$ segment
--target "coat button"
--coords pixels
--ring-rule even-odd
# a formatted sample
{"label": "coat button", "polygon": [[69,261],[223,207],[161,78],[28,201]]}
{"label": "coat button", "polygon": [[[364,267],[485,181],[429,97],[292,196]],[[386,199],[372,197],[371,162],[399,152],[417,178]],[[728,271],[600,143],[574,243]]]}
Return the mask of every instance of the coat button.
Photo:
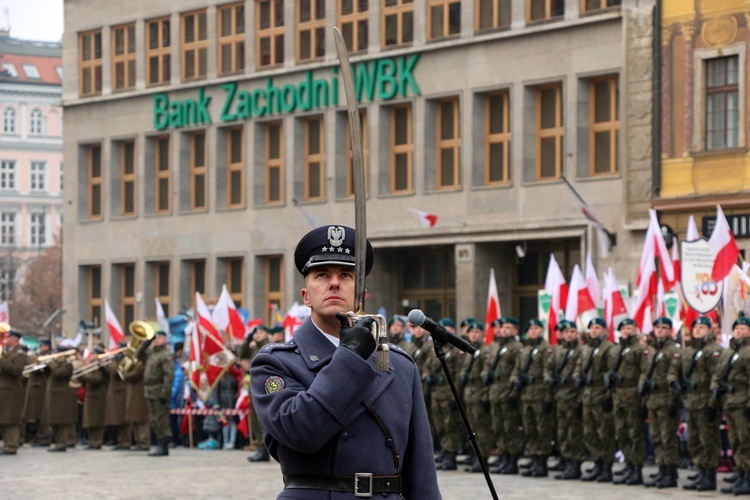
{"label": "coat button", "polygon": [[349,439],[349,435],[348,432],[346,432],[342,434],[341,439],[343,441],[347,441]]}

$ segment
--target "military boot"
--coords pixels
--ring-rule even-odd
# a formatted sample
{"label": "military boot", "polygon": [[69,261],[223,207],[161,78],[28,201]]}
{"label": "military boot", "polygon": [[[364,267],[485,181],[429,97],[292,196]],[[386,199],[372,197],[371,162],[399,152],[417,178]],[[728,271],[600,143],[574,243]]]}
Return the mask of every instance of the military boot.
{"label": "military boot", "polygon": [[750,495],[750,483],[748,475],[748,471],[743,470],[743,474],[734,484],[733,494],[736,496],[741,495]]}
{"label": "military boot", "polygon": [[596,479],[596,482],[602,483],[603,482],[611,482],[613,478],[612,475],[612,463],[608,463],[603,465],[602,471]]}
{"label": "military boot", "polygon": [[739,477],[739,470],[735,469],[734,473],[731,475],[724,478],[723,477],[723,481],[730,484],[736,482]]}
{"label": "military boot", "polygon": [[642,468],[638,466],[635,466],[632,473],[627,479],[625,485],[642,485],[643,481]]}
{"label": "military boot", "polygon": [[666,468],[666,472],[664,476],[660,481],[656,483],[656,487],[660,489],[665,488],[670,488],[678,486],[678,478],[677,465],[667,465]]}
{"label": "military boot", "polygon": [[528,477],[532,477],[537,469],[540,467],[539,460],[539,456],[534,454],[529,462],[529,467],[525,471],[520,474],[523,476]]}
{"label": "military boot", "polygon": [[148,453],[147,457],[148,456],[152,457],[163,456],[168,456],[168,440],[160,439],[157,443],[156,449],[152,452]]}
{"label": "military boot", "polygon": [[602,460],[597,460],[594,467],[591,470],[590,474],[581,478],[582,481],[595,481],[602,472],[604,465]]}
{"label": "military boot", "polygon": [[505,467],[511,455],[507,452],[503,452],[499,457],[497,461],[493,466],[489,467],[490,472],[497,473],[501,471]]}
{"label": "military boot", "polygon": [[695,473],[687,476],[687,479],[691,481],[696,481],[701,478],[703,474],[703,470],[699,468],[698,472]]}
{"label": "military boot", "polygon": [[436,465],[436,470],[457,470],[456,452],[446,452],[444,456],[444,460],[440,463]]}
{"label": "military boot", "polygon": [[708,469],[704,469],[703,481],[697,484],[696,491],[716,491],[717,487],[716,480],[716,468],[710,468]]}
{"label": "military boot", "polygon": [[653,487],[663,478],[666,473],[666,466],[662,465],[659,465],[659,469],[658,473],[651,475],[652,479],[651,481],[644,482],[644,487]]}
{"label": "military boot", "polygon": [[480,462],[478,458],[476,458],[473,464],[464,468],[464,471],[467,472],[478,473],[483,472]]}
{"label": "military boot", "polygon": [[500,474],[509,475],[515,475],[519,473],[518,463],[519,455],[510,455],[508,460],[505,466],[501,469],[499,471]]}
{"label": "military boot", "polygon": [[260,445],[258,449],[255,454],[248,457],[247,460],[250,462],[265,462],[271,460],[267,449],[264,445]]}
{"label": "military boot", "polygon": [[548,477],[548,457],[543,455],[538,457],[538,467],[535,469],[531,469],[532,471],[531,477]]}
{"label": "military boot", "polygon": [[744,471],[741,469],[736,469],[735,476],[736,476],[729,486],[720,489],[721,493],[730,494],[734,493],[735,486],[744,479]]}
{"label": "military boot", "polygon": [[575,480],[581,478],[581,462],[576,462],[568,461],[568,468],[561,474],[555,476],[555,479],[570,480]]}
{"label": "military boot", "polygon": [[621,476],[617,479],[613,479],[613,483],[618,485],[622,484],[626,484],[627,481],[631,474],[633,473],[634,467],[631,463],[627,462],[625,467],[617,471],[613,471],[613,476]]}
{"label": "military boot", "polygon": [[566,470],[567,465],[567,461],[564,457],[559,457],[558,461],[553,465],[548,467],[549,472],[550,471],[562,471]]}
{"label": "military boot", "polygon": [[687,477],[694,482],[683,485],[683,489],[690,490],[697,490],[698,486],[704,479],[704,475],[706,471],[705,469],[700,469],[698,474],[694,474]]}

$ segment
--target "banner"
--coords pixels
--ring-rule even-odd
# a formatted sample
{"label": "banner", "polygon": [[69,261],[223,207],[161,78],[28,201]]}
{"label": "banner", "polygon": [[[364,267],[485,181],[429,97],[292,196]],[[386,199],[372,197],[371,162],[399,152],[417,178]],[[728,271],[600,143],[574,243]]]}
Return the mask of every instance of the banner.
{"label": "banner", "polygon": [[707,239],[702,238],[694,241],[681,241],[681,286],[684,299],[689,306],[699,313],[705,314],[715,309],[721,301],[723,290],[723,282],[713,280],[712,271],[714,260],[714,255]]}

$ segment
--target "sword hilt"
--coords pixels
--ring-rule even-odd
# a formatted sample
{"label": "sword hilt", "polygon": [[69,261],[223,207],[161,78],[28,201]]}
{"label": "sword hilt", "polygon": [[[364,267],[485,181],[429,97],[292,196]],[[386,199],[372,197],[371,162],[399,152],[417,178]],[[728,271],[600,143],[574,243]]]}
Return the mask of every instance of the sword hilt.
{"label": "sword hilt", "polygon": [[350,320],[350,325],[355,323],[366,317],[374,318],[374,322],[371,331],[377,343],[376,352],[376,369],[379,371],[388,371],[389,361],[389,347],[387,341],[387,324],[384,316],[377,314],[366,314],[359,310],[356,312],[348,312],[343,314]]}

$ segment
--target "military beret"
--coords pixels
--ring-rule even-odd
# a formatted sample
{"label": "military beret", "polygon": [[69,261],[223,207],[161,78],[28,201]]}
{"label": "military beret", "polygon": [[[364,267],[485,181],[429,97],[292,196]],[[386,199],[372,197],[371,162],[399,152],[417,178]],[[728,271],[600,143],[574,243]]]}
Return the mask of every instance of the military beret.
{"label": "military beret", "polygon": [[543,324],[540,320],[536,319],[531,319],[527,322],[526,326],[525,331],[528,331],[531,326],[537,326],[541,328],[543,328]]}
{"label": "military beret", "polygon": [[452,318],[449,318],[445,317],[447,318],[442,318],[438,321],[438,325],[442,326],[443,327],[448,327],[455,328],[455,323]]}
{"label": "military beret", "polygon": [[494,327],[498,326],[502,326],[504,324],[504,320],[503,318],[499,318],[494,320],[493,320],[491,324]]}
{"label": "military beret", "polygon": [[625,318],[618,324],[617,329],[619,332],[623,327],[628,325],[635,326],[636,324],[634,320],[630,318]]}
{"label": "military beret", "polygon": [[480,323],[476,322],[472,322],[468,325],[468,329],[470,330],[475,329],[484,330],[484,326]]}
{"label": "military beret", "polygon": [[739,316],[734,322],[732,326],[732,330],[733,329],[738,325],[744,325],[750,327],[750,317],[744,316]]}
{"label": "military beret", "polygon": [[460,324],[461,328],[469,326],[472,322],[473,323],[477,321],[472,317],[469,317],[462,320]]}
{"label": "military beret", "polygon": [[166,337],[167,335],[167,333],[162,330],[158,330],[155,332],[155,336],[162,336]]}
{"label": "military beret", "polygon": [[506,323],[511,324],[517,327],[521,326],[520,325],[519,320],[514,317],[509,316],[501,318],[504,324]]}
{"label": "military beret", "polygon": [[659,317],[661,318],[657,318],[653,323],[653,326],[664,325],[665,325],[671,328],[673,327],[673,324],[671,319],[667,317]]}
{"label": "military beret", "polygon": [[712,322],[710,318],[705,316],[700,316],[694,320],[691,326],[691,327],[695,327],[698,324],[702,324],[709,327],[710,328],[712,324]]}
{"label": "military beret", "polygon": [[13,330],[10,330],[7,335],[10,336],[16,337],[16,338],[20,339],[22,338],[22,334],[17,331]]}
{"label": "military beret", "polygon": [[406,324],[405,320],[402,317],[395,315],[389,320],[388,325],[389,326],[396,322],[398,322],[405,326]]}
{"label": "military beret", "polygon": [[279,325],[277,325],[267,330],[270,335],[281,333],[284,333],[284,329],[283,326]]}
{"label": "military beret", "polygon": [[606,329],[607,325],[605,321],[601,318],[592,318],[594,319],[590,320],[587,326],[589,329],[594,325],[598,325]]}
{"label": "military beret", "polygon": [[39,343],[40,346],[46,345],[47,346],[51,346],[51,342],[50,340],[42,339],[44,340],[40,340]]}
{"label": "military beret", "polygon": [[560,321],[556,325],[555,329],[559,331],[562,331],[569,328],[577,328],[575,324],[572,321],[564,319]]}
{"label": "military beret", "polygon": [[[355,230],[349,227],[341,225],[331,225],[323,226],[314,229],[301,238],[296,247],[294,254],[295,266],[304,277],[310,268],[323,265],[355,266]],[[367,241],[367,247],[365,269],[366,276],[371,271],[374,261],[374,251],[369,241]]]}

